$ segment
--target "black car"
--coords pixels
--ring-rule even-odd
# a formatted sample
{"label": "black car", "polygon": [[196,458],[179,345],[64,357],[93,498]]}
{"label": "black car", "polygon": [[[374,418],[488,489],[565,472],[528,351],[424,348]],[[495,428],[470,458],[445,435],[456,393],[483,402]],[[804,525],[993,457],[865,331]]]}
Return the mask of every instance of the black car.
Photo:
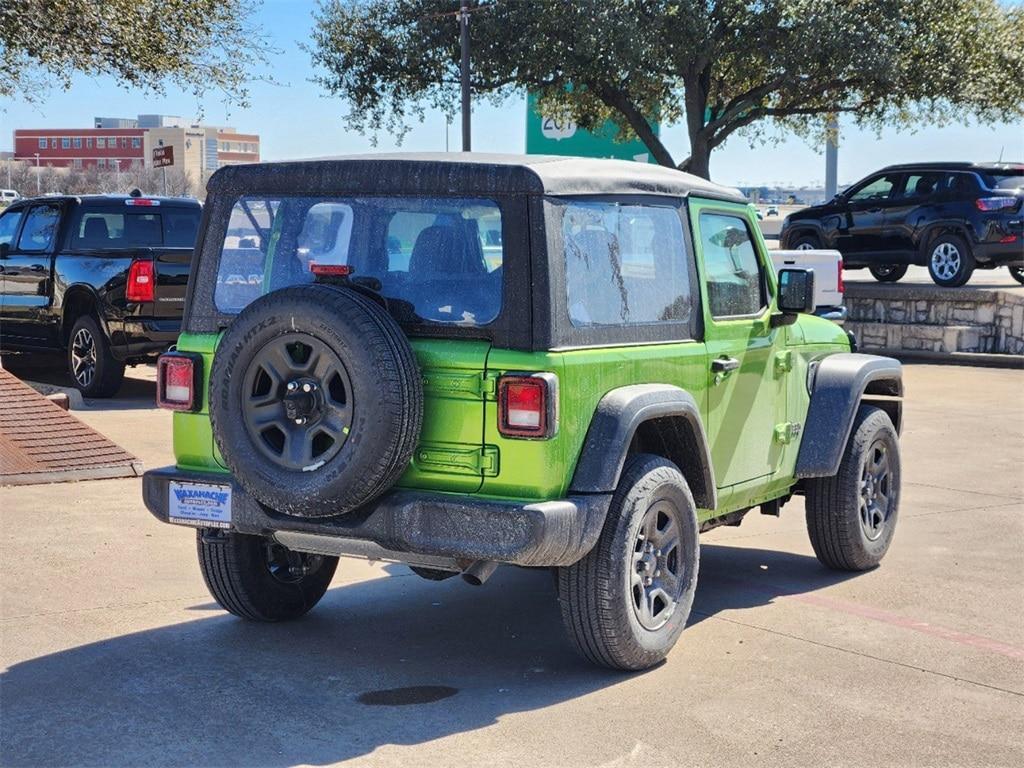
{"label": "black car", "polygon": [[66,352],[68,368],[76,387],[87,397],[108,397],[119,389],[126,365],[152,361],[177,341],[194,246],[201,216],[201,206],[195,199],[146,197],[135,195],[50,196],[16,201],[0,214],[0,352]]}
{"label": "black car", "polygon": [[842,252],[845,268],[868,268],[877,280],[892,283],[903,277],[909,264],[927,266],[934,283],[943,286],[960,286],[966,284],[975,268],[989,269],[1007,265],[1016,280],[1024,281],[1024,164],[921,163],[887,167],[848,188],[826,204],[810,207],[787,216],[780,235],[781,249],[833,248]]}

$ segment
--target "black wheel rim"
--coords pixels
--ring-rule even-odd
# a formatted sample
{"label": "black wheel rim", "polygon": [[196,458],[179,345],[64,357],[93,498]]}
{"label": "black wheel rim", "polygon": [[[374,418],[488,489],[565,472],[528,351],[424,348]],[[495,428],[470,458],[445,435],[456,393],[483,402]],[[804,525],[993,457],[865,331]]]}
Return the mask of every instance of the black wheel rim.
{"label": "black wheel rim", "polygon": [[270,574],[277,581],[287,584],[294,584],[315,573],[323,563],[323,556],[292,551],[277,543],[268,541],[264,547],[265,563]]}
{"label": "black wheel rim", "polygon": [[891,265],[885,265],[883,266],[878,266],[873,268],[874,273],[878,276],[883,277],[888,277],[892,275],[896,271],[896,267]]}
{"label": "black wheel rim", "polygon": [[684,565],[681,547],[682,526],[678,510],[668,501],[663,500],[653,503],[645,514],[635,536],[629,564],[628,587],[632,607],[637,620],[643,628],[652,631],[658,630],[668,622],[676,610],[684,585]]}
{"label": "black wheel rim", "polygon": [[861,475],[859,505],[859,516],[863,533],[869,541],[876,541],[883,535],[890,516],[892,501],[890,454],[887,444],[881,440],[875,440],[866,455]]}
{"label": "black wheel rim", "polygon": [[314,471],[334,457],[346,441],[352,422],[354,402],[350,377],[338,354],[318,338],[304,333],[294,333],[281,336],[269,342],[257,352],[248,366],[243,380],[242,405],[244,420],[252,441],[262,455],[283,468],[299,471]]}
{"label": "black wheel rim", "polygon": [[95,340],[89,329],[81,328],[76,332],[72,341],[70,353],[72,373],[77,384],[82,387],[90,386],[95,376],[97,353]]}

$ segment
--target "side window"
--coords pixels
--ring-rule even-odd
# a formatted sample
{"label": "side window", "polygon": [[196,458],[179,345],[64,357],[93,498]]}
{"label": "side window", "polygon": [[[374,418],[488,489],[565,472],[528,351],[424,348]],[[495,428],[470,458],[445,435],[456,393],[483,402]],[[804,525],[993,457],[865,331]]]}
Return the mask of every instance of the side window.
{"label": "side window", "polygon": [[978,185],[973,175],[966,173],[949,173],[944,182],[945,191],[951,196],[955,198],[976,195],[979,191]]}
{"label": "side window", "polygon": [[8,211],[0,216],[0,244],[4,243],[8,244],[12,243],[23,214],[23,210]]}
{"label": "side window", "polygon": [[26,251],[44,251],[49,249],[54,239],[59,218],[60,210],[58,206],[36,206],[31,209],[27,217],[19,239],[19,249]]}
{"label": "side window", "polygon": [[576,327],[629,325],[688,321],[692,310],[689,262],[679,211],[676,207],[605,202],[573,202],[565,207],[562,219],[562,235],[565,249],[567,298],[570,321]]}
{"label": "side window", "polygon": [[925,199],[933,196],[940,186],[943,175],[937,172],[926,172],[922,173],[912,173],[907,176],[900,198],[908,198]]}
{"label": "side window", "polygon": [[888,198],[899,181],[899,174],[887,174],[868,181],[868,182],[853,192],[848,199],[851,201],[860,201],[883,200]]}
{"label": "side window", "polygon": [[715,318],[756,314],[767,305],[764,279],[754,245],[745,221],[740,216],[706,212],[699,215],[700,236],[704,258],[710,313]]}

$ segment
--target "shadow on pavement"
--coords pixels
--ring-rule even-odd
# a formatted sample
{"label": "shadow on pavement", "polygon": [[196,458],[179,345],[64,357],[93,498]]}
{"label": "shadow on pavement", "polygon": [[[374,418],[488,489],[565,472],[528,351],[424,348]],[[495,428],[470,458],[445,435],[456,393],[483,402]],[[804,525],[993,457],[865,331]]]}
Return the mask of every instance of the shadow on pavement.
{"label": "shadow on pavement", "polygon": [[[178,764],[288,766],[303,763],[322,765],[370,753],[384,744],[412,745],[489,726],[506,714],[548,707],[627,680],[629,676],[589,666],[575,655],[563,635],[553,581],[548,572],[503,568],[482,588],[470,588],[457,579],[432,584],[396,568],[394,576],[332,589],[313,613],[300,622],[278,625],[254,625],[220,613],[207,616],[208,602],[190,607],[200,614],[196,620],[121,636],[16,664],[0,677],[4,693],[0,761],[7,765],[81,765]],[[779,584],[785,593],[820,589],[838,580],[810,557],[706,544],[693,622],[726,610],[770,603]]]}
{"label": "shadow on pavement", "polygon": [[[156,384],[152,374],[153,366],[140,366],[127,368],[124,383],[115,397],[107,399],[84,399],[86,410],[94,411],[156,409]],[[22,380],[67,389],[73,388],[73,384],[62,357],[52,355],[35,353],[31,355],[4,356],[3,361],[5,368]]]}

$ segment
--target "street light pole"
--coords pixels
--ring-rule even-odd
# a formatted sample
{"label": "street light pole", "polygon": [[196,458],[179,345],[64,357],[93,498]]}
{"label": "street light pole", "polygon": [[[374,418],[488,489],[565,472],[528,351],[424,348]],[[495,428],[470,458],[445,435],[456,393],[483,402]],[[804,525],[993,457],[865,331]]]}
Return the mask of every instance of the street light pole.
{"label": "street light pole", "polygon": [[838,159],[839,127],[836,115],[831,115],[827,125],[827,135],[825,153],[826,164],[825,175],[825,200],[829,201],[837,195],[837,171]]}
{"label": "street light pole", "polygon": [[462,128],[462,151],[467,152],[471,151],[471,122],[470,109],[471,99],[470,76],[469,7],[464,3],[460,8],[459,16],[460,30],[461,65],[460,64]]}

